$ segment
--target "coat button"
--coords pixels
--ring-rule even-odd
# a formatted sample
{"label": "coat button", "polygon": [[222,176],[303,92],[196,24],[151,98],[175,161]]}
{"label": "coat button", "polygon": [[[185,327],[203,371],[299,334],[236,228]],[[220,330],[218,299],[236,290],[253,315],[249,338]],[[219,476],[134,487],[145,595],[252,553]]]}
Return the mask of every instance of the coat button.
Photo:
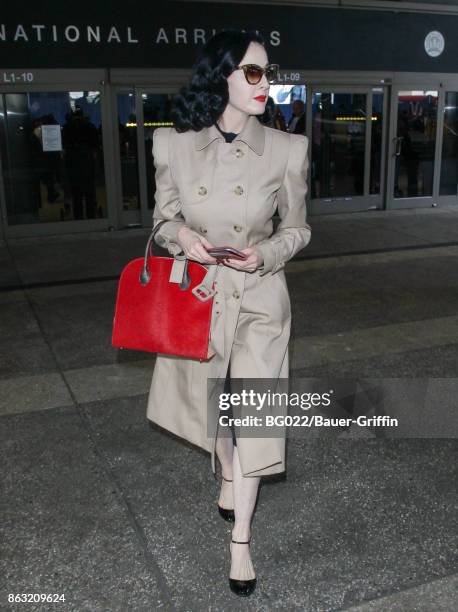
{"label": "coat button", "polygon": [[207,190],[204,186],[200,186],[198,191],[199,195],[205,195],[207,194]]}
{"label": "coat button", "polygon": [[243,194],[243,190],[242,186],[238,185],[237,185],[235,189],[234,188],[234,192],[238,195],[242,195]]}
{"label": "coat button", "polygon": [[235,299],[239,299],[240,295],[238,291],[237,290],[233,292],[233,296]]}
{"label": "coat button", "polygon": [[241,227],[243,226],[238,225],[234,225],[234,230],[237,232],[241,232],[243,228]]}
{"label": "coat button", "polygon": [[201,226],[200,228],[199,226],[199,231],[203,233],[207,233],[207,229]]}
{"label": "coat button", "polygon": [[243,156],[244,154],[243,150],[239,148],[238,147],[235,151],[235,156],[239,158]]}

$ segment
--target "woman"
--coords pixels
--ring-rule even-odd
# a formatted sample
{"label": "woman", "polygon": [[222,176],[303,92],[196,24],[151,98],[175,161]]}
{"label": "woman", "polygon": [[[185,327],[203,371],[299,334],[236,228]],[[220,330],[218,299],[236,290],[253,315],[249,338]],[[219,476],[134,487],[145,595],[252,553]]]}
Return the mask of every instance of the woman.
{"label": "woman", "polygon": [[[146,415],[150,420],[211,453],[212,471],[216,474],[215,453],[220,462],[223,477],[218,505],[223,519],[235,520],[230,547],[231,557],[230,588],[239,595],[248,595],[254,590],[256,578],[250,554],[251,522],[261,476],[285,472],[285,436],[270,437],[222,436],[218,424],[218,409],[207,390],[208,380],[225,381],[229,371],[231,378],[287,379],[288,375],[288,348],[291,318],[290,301],[283,268],[285,263],[310,242],[311,229],[307,223],[305,206],[308,140],[305,136],[288,134],[263,126],[258,119],[264,112],[270,84],[277,76],[277,67],[269,64],[263,38],[255,32],[227,30],[215,35],[205,46],[196,64],[189,86],[183,88],[175,99],[173,114],[174,128],[158,128],[153,135],[153,151],[156,174],[154,225],[165,219],[155,236],[156,242],[174,255],[184,251],[187,258],[201,263],[217,274],[211,324],[211,345],[214,355],[207,362],[157,355]],[[207,251],[211,246],[231,245],[246,254],[246,260],[226,259],[221,266]],[[281,222],[274,234],[272,218],[277,206]]]}

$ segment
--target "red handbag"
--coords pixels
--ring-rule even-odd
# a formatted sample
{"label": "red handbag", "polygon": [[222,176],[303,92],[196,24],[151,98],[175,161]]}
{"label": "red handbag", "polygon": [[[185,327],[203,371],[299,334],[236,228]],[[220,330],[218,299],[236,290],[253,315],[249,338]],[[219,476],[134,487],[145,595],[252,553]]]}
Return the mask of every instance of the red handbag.
{"label": "red handbag", "polygon": [[208,270],[201,264],[185,258],[154,256],[151,249],[155,233],[165,220],[155,226],[147,244],[144,257],[132,260],[124,267],[119,281],[113,327],[112,346],[116,347],[203,360],[209,359],[213,354],[209,354],[210,329],[214,294],[215,290],[213,285],[218,265],[211,265]]}

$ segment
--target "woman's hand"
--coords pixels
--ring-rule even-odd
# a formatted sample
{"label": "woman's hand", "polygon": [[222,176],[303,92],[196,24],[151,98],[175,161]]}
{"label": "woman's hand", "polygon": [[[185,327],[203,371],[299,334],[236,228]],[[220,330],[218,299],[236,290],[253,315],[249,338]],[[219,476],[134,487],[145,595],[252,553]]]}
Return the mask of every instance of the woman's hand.
{"label": "woman's hand", "polygon": [[224,265],[243,271],[249,272],[253,272],[263,265],[263,258],[261,252],[255,247],[248,247],[240,251],[248,256],[246,260],[240,260],[229,258],[223,260]]}
{"label": "woman's hand", "polygon": [[208,254],[206,248],[211,248],[213,245],[205,238],[188,227],[182,227],[177,234],[179,244],[185,253],[186,258],[205,264],[211,264],[218,263],[216,259]]}

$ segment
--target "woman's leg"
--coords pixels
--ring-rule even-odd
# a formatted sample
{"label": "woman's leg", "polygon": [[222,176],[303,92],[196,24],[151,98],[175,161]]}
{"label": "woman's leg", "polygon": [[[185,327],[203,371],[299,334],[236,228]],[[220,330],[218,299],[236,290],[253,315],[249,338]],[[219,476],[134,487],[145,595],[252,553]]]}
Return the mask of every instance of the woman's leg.
{"label": "woman's leg", "polygon": [[[233,482],[227,482],[233,480],[233,460],[234,444],[236,444],[233,428],[232,429],[232,438],[224,436],[217,436],[216,446],[215,450],[218,458],[221,464],[223,480],[222,480],[220,496],[218,503],[222,508],[229,509],[234,509],[233,494]],[[226,376],[224,391],[230,393],[230,378]],[[228,412],[228,416],[232,416],[232,406]],[[231,368],[229,363],[228,373]]]}
{"label": "woman's leg", "polygon": [[[235,446],[233,456],[233,483],[234,507],[235,521],[232,533],[232,539],[242,542],[247,542],[251,536],[251,522],[256,500],[261,477],[244,477],[241,470],[237,446]],[[255,578],[255,573],[251,558],[249,545],[245,544],[230,543],[232,561],[231,565],[230,578],[241,580],[249,580]]]}
{"label": "woman's leg", "polygon": [[231,438],[218,436],[216,444],[216,453],[221,464],[223,477],[221,484],[221,489],[218,504],[221,507],[225,509],[234,509],[233,492],[233,482],[229,482],[233,480],[232,459],[234,446]]}
{"label": "woman's leg", "polygon": [[[251,378],[267,380],[288,377],[288,354],[287,350],[290,330],[290,305],[285,294],[283,282],[280,276],[275,275],[262,281],[255,275],[246,274],[242,306],[237,321],[237,326],[231,352],[231,380],[235,382],[240,379],[245,382]],[[245,441],[240,437],[233,453],[233,485],[235,522],[232,532],[232,540],[247,542],[251,536],[251,523],[258,493],[261,476],[243,476],[239,453]],[[256,577],[250,555],[250,545],[231,542],[231,567],[230,578],[242,580],[250,580]],[[245,473],[250,473],[250,457],[248,452],[246,459]],[[268,466],[269,456],[263,456]],[[271,447],[275,452],[275,444]]]}

